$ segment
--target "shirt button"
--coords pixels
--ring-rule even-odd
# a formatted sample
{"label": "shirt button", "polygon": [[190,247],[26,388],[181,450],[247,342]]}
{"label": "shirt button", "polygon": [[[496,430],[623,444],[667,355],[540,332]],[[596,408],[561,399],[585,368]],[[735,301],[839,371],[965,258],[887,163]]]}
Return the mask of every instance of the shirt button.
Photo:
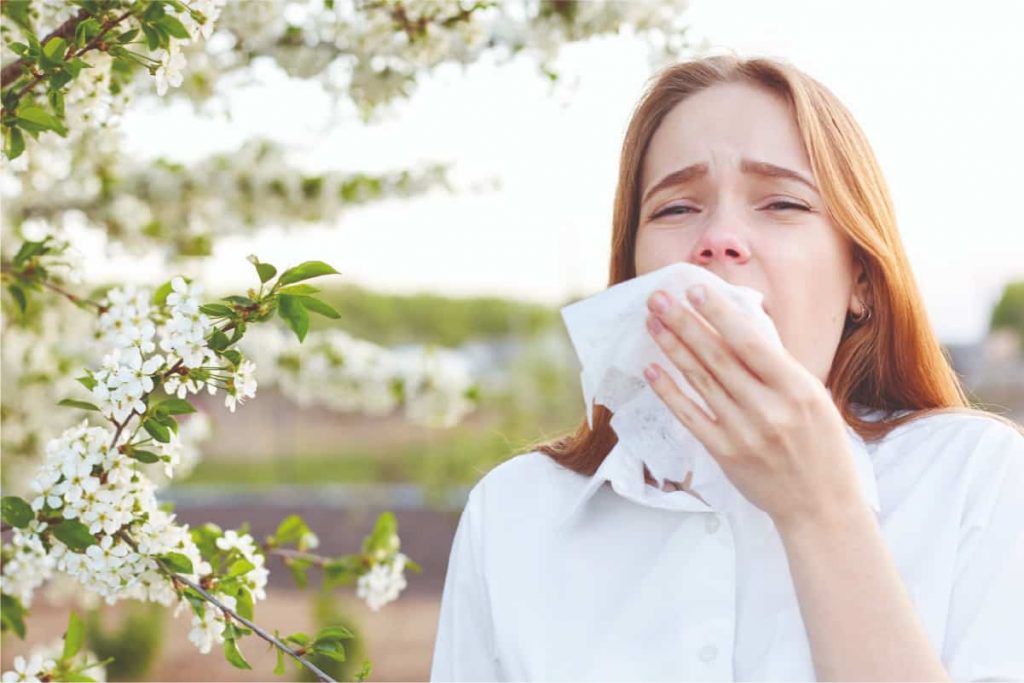
{"label": "shirt button", "polygon": [[698,655],[701,660],[705,662],[710,662],[716,658],[718,651],[717,647],[712,644],[707,644],[700,649]]}
{"label": "shirt button", "polygon": [[706,524],[705,526],[707,534],[714,534],[718,529],[720,525],[720,519],[715,515],[709,515],[706,520]]}

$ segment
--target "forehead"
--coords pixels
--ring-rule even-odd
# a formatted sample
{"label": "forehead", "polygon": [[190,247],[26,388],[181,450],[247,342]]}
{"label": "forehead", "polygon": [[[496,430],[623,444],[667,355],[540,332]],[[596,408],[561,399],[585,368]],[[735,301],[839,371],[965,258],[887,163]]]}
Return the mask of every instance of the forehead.
{"label": "forehead", "polygon": [[652,137],[644,158],[641,176],[641,190],[676,169],[697,162],[710,162],[713,175],[726,169],[731,173],[737,170],[742,157],[761,160],[796,170],[812,178],[810,166],[790,105],[779,95],[751,84],[717,84],[693,95],[676,105],[664,118]]}

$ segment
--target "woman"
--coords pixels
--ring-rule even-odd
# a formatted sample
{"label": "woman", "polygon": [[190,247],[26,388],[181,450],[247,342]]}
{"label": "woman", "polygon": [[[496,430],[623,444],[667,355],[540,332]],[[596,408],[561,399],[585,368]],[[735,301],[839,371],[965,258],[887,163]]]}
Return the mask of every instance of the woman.
{"label": "woman", "polygon": [[[614,214],[610,285],[682,260],[705,267],[729,282],[758,289],[786,347],[782,352],[764,343],[725,300],[709,291],[694,315],[677,302],[650,297],[649,331],[714,412],[713,420],[654,367],[647,380],[681,422],[697,436],[740,492],[771,517],[784,545],[795,601],[768,613],[750,590],[758,568],[745,565],[726,520],[682,483],[662,490],[643,472],[656,497],[634,495],[642,476],[607,457],[615,441],[607,408],[595,406],[593,430],[584,421],[574,434],[503,462],[474,485],[458,524],[446,578],[430,679],[434,680],[1024,680],[1024,429],[1004,418],[971,408],[931,329],[900,241],[887,188],[865,136],[844,106],[823,85],[782,61],[717,56],[671,66],[656,76],[633,114],[623,145]],[[877,514],[859,494],[845,423],[854,428],[870,454],[877,485]]]}

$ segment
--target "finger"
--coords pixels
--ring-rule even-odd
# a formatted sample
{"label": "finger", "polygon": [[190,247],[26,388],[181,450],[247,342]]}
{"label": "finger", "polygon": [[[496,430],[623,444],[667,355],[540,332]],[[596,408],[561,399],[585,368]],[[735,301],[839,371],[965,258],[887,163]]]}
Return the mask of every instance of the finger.
{"label": "finger", "polygon": [[[718,332],[696,313],[665,292],[669,305],[656,315],[686,346],[706,369],[712,374],[737,404],[746,410],[754,410],[765,401],[767,392],[761,381],[737,356],[729,347]],[[655,304],[652,296],[651,304]]]}
{"label": "finger", "polygon": [[681,391],[670,376],[657,363],[653,363],[644,371],[649,384],[679,421],[697,437],[708,450],[717,453],[724,453],[724,441],[725,433],[717,422],[707,415],[705,411]]}
{"label": "finger", "polygon": [[665,354],[682,373],[687,381],[708,405],[718,423],[725,428],[731,428],[741,421],[738,407],[734,399],[718,380],[715,374],[701,362],[689,348],[679,338],[675,333],[662,325],[656,316],[650,315],[648,319],[648,329],[652,337]]}
{"label": "finger", "polygon": [[766,385],[784,389],[792,379],[793,359],[784,349],[770,341],[734,303],[713,287],[699,286],[704,292],[703,301],[689,295],[698,287],[691,287],[688,291],[688,300],[698,314],[719,332],[720,336],[739,359]]}

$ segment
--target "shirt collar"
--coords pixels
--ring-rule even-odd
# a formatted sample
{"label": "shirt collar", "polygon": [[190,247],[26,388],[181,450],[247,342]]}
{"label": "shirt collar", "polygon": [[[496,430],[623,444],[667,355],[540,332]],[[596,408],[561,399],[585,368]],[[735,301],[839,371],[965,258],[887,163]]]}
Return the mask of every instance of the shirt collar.
{"label": "shirt collar", "polygon": [[[559,520],[559,526],[568,523],[606,483],[618,494],[639,504],[662,509],[709,512],[716,511],[712,507],[690,493],[682,490],[665,491],[649,485],[645,482],[642,462],[626,456],[624,450],[613,447],[592,476],[587,479],[582,489],[572,497],[570,504]],[[870,451],[865,443],[852,427],[847,426],[855,466],[865,500],[877,515],[881,510],[876,479]],[[859,405],[854,407],[863,415],[865,409]]]}

